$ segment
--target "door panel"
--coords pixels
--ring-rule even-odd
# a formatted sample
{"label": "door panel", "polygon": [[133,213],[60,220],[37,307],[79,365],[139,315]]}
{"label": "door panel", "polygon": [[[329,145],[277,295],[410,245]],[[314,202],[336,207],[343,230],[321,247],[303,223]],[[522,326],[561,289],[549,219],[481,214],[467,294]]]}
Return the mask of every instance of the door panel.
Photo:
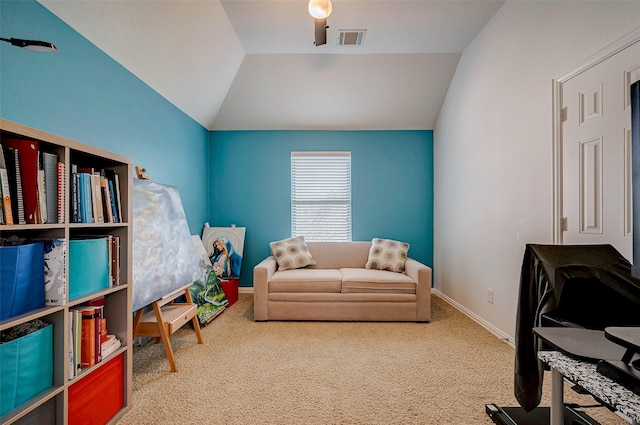
{"label": "door panel", "polygon": [[562,239],[564,244],[611,244],[627,258],[631,259],[632,241],[631,157],[629,85],[640,78],[640,41],[632,45],[565,82],[562,87],[562,105],[565,110],[565,120],[562,126],[562,209],[566,224]]}

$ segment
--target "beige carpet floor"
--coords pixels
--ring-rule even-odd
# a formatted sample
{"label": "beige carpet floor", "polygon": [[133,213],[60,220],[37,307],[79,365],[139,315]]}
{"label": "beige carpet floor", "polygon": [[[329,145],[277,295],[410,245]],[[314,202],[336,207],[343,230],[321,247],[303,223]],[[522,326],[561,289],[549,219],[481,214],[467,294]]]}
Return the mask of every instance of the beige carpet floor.
{"label": "beige carpet floor", "polygon": [[[198,345],[192,328],[185,326],[171,337],[179,371],[171,373],[161,344],[134,347],[133,406],[119,424],[376,424],[448,424],[489,425],[493,423],[485,413],[485,404],[494,402],[501,406],[517,406],[513,393],[513,349],[438,297],[432,296],[433,320],[429,323],[313,322],[253,322],[252,294],[241,293],[239,300],[203,329],[204,345]],[[604,408],[588,409],[589,414],[603,425],[627,423]],[[577,395],[565,385],[565,400],[594,405],[592,397]],[[549,405],[549,377],[547,373],[542,405]]]}

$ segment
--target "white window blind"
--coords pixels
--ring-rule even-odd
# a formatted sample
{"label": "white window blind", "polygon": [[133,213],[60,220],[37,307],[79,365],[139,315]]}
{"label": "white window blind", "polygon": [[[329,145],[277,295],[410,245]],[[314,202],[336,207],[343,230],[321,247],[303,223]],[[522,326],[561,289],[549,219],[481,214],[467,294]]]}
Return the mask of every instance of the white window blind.
{"label": "white window blind", "polygon": [[304,236],[306,241],[351,241],[351,152],[291,152],[291,190],[292,212],[292,236]]}

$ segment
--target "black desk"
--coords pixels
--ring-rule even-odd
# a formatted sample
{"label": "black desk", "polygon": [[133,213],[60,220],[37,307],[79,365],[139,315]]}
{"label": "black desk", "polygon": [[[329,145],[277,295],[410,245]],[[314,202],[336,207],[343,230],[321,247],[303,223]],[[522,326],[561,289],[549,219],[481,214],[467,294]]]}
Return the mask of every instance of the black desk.
{"label": "black desk", "polygon": [[549,351],[538,351],[538,358],[547,364],[551,370],[551,392],[550,425],[564,425],[564,415],[563,384],[565,378],[574,383],[579,385],[599,400],[631,419],[635,425],[640,421],[640,396],[605,376],[597,370],[596,362],[604,360],[609,364],[621,363],[628,364],[633,357],[635,352],[640,350],[640,328],[608,328],[604,331],[573,328],[538,327],[533,329],[534,334],[551,346],[563,352]]}
{"label": "black desk", "polygon": [[625,353],[625,348],[613,342],[606,337],[603,331],[578,328],[550,327],[534,327],[533,333],[555,349],[569,354],[570,356],[579,360],[594,362],[604,359],[617,360],[622,359]]}

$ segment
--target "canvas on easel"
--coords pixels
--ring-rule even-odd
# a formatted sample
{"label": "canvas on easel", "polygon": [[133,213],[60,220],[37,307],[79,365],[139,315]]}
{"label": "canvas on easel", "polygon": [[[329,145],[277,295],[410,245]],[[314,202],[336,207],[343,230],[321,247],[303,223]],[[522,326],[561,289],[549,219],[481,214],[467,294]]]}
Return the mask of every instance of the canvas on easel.
{"label": "canvas on easel", "polygon": [[236,278],[240,276],[245,234],[246,228],[233,226],[229,227],[211,227],[205,225],[202,236],[202,242],[217,276],[223,279]]}
{"label": "canvas on easel", "polygon": [[199,276],[200,270],[180,196],[176,187],[145,180],[133,179],[133,312],[142,308],[191,282]]}
{"label": "canvas on easel", "polygon": [[[151,337],[162,341],[172,372],[178,370],[169,337],[186,323],[191,322],[199,344],[203,343],[197,312],[197,305],[193,301],[189,287],[202,273],[191,237],[180,197],[176,187],[156,183],[149,180],[133,180],[133,298],[132,302],[135,315],[133,326],[133,337]],[[153,309],[145,312],[147,306]]]}

